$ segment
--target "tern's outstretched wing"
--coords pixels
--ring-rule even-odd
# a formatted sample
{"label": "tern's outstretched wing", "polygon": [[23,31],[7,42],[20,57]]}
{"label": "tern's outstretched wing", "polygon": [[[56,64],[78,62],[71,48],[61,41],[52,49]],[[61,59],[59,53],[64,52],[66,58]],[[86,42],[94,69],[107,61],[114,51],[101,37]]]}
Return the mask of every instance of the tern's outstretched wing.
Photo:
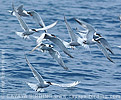
{"label": "tern's outstretched wing", "polygon": [[67,49],[60,38],[56,37],[52,37],[48,39],[53,42],[55,44],[66,54],[72,58],[73,58],[73,57]]}
{"label": "tern's outstretched wing", "polygon": [[28,87],[29,86],[34,90],[38,92],[44,92],[44,89],[42,88],[38,88],[37,84],[33,84],[33,83],[26,82],[27,85],[28,83]]}
{"label": "tern's outstretched wing", "polygon": [[114,63],[114,61],[112,60],[107,52],[105,47],[102,46],[104,45],[102,45],[97,41],[96,43],[101,50],[102,52],[108,60]]}
{"label": "tern's outstretched wing", "polygon": [[99,40],[101,44],[108,50],[113,54],[114,54],[110,45],[107,41],[106,39],[101,37],[101,38],[98,39],[98,42]]}
{"label": "tern's outstretched wing", "polygon": [[29,31],[29,29],[27,25],[17,12],[15,8],[14,9],[14,4],[12,4],[13,10],[15,13],[15,15],[19,22],[21,27],[24,31]]}
{"label": "tern's outstretched wing", "polygon": [[17,9],[18,11],[23,12],[23,5],[20,5]]}
{"label": "tern's outstretched wing", "polygon": [[87,34],[86,35],[87,41],[92,41],[94,33],[96,32],[94,28],[90,25],[84,22],[77,19],[75,19],[81,26],[87,30]]}
{"label": "tern's outstretched wing", "polygon": [[[32,13],[32,18],[33,18],[35,22],[43,28],[45,27],[45,25],[42,19],[39,14],[35,11],[30,11],[31,15]],[[47,33],[47,30],[46,31]]]}
{"label": "tern's outstretched wing", "polygon": [[81,82],[77,81],[74,81],[76,82],[65,84],[60,84],[52,83],[50,84],[55,85],[61,87],[73,87],[79,84]]}
{"label": "tern's outstretched wing", "polygon": [[27,35],[24,35],[24,32],[15,32],[17,35],[24,39],[29,39],[31,38]]}
{"label": "tern's outstretched wing", "polygon": [[18,14],[21,16],[25,17],[29,17],[29,14],[27,14],[27,11],[23,10],[23,5],[20,5],[17,9]]}
{"label": "tern's outstretched wing", "polygon": [[31,52],[30,53],[37,49],[41,44],[44,38],[46,33],[44,33],[39,36],[41,37],[38,37],[36,43],[37,41],[37,46],[33,48]]}
{"label": "tern's outstretched wing", "polygon": [[38,81],[39,83],[44,84],[44,80],[40,74],[34,69],[28,60],[26,56],[25,57],[26,61],[32,72],[34,76]]}
{"label": "tern's outstretched wing", "polygon": [[73,33],[73,31],[67,21],[65,16],[64,15],[64,20],[69,34],[71,39],[71,43],[73,41],[77,41],[76,35]]}
{"label": "tern's outstretched wing", "polygon": [[58,21],[55,22],[49,25],[42,28],[36,29],[36,31],[47,30],[53,27],[57,24]]}
{"label": "tern's outstretched wing", "polygon": [[63,68],[67,70],[69,68],[67,67],[66,67],[61,57],[60,53],[52,48],[49,50],[49,54],[60,64]]}
{"label": "tern's outstretched wing", "polygon": [[34,90],[36,91],[38,87],[37,84],[33,84],[33,83],[26,82],[27,85],[28,83],[28,87],[29,86]]}
{"label": "tern's outstretched wing", "polygon": [[73,48],[69,45],[71,44],[63,40],[62,41],[66,48]]}

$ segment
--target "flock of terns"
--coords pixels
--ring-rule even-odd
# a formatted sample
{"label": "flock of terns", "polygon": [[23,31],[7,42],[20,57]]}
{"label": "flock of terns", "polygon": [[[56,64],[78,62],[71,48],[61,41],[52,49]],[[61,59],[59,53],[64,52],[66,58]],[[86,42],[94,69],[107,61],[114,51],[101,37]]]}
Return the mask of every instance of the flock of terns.
{"label": "flock of terns", "polygon": [[[109,52],[114,55],[114,54],[109,43],[108,43],[106,39],[96,32],[96,30],[89,24],[85,22],[75,18],[74,19],[81,27],[85,29],[84,31],[80,30],[77,29],[77,33],[74,33],[72,29],[68,23],[65,16],[64,15],[64,19],[66,26],[66,27],[70,36],[70,42],[65,42],[67,41],[62,40],[58,37],[57,37],[53,34],[51,34],[47,32],[48,30],[56,25],[58,21],[55,22],[47,26],[45,24],[39,14],[35,11],[27,11],[23,9],[23,5],[21,5],[17,8],[14,7],[14,4],[12,4],[12,11],[10,11],[11,15],[16,16],[17,19],[21,27],[24,31],[22,32],[16,32],[16,34],[24,39],[28,39],[30,38],[29,36],[34,34],[35,33],[41,31],[45,31],[39,37],[35,36],[33,36],[36,40],[37,45],[28,53],[30,53],[37,49],[38,50],[42,52],[47,51],[58,63],[61,66],[66,70],[68,70],[68,68],[65,64],[60,54],[57,50],[54,49],[53,45],[47,44],[44,43],[45,40],[48,40],[52,42],[56,45],[67,55],[72,58],[74,58],[68,50],[68,48],[72,48],[73,49],[78,46],[82,46],[90,51],[89,46],[92,45],[96,44],[102,52],[107,59],[113,63],[115,63],[114,62],[109,55]],[[77,81],[73,82],[74,83],[64,84],[58,84],[50,82],[45,81],[42,77],[32,66],[28,60],[25,53],[25,58],[27,63],[31,70],[34,76],[38,81],[38,84],[28,83],[27,84],[33,89],[38,92],[42,92],[44,89],[45,88],[51,85],[54,85],[62,87],[72,87],[77,85],[81,82]],[[36,23],[41,27],[37,29],[30,29],[22,18],[23,17],[28,17],[31,16]]]}

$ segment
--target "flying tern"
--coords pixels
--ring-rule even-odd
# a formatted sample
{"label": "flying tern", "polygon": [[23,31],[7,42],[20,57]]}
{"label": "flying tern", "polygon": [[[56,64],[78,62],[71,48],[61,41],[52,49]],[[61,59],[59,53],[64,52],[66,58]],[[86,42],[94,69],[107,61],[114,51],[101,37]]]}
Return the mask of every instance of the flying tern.
{"label": "flying tern", "polygon": [[71,42],[69,43],[64,42],[66,41],[62,42],[66,45],[67,45],[69,46],[67,47],[72,46],[72,48],[76,46],[80,46],[81,45],[85,47],[85,48],[89,48],[88,45],[83,43],[83,39],[78,36],[78,35],[74,33],[72,29],[68,23],[65,16],[64,15],[64,20],[69,34],[71,39]]}
{"label": "flying tern", "polygon": [[103,54],[104,54],[107,59],[114,63],[112,59],[110,57],[107,51],[107,49],[110,53],[111,51],[111,54],[114,54],[111,48],[111,47],[105,38],[103,38],[100,34],[96,33],[95,29],[90,25],[77,19],[75,19],[82,27],[86,29],[86,34],[84,34],[80,32],[78,33],[84,38],[84,42],[82,43],[89,45],[97,44],[97,45],[101,50]]}
{"label": "flying tern", "polygon": [[[95,42],[93,38],[93,37],[96,32],[94,28],[90,25],[86,23],[75,18],[74,18],[76,21],[77,22],[85,29],[86,29],[86,33],[87,32],[85,36],[84,35],[85,39],[84,37],[84,42],[82,42],[89,45],[94,44],[95,44]],[[81,36],[83,35],[81,34],[80,34]]]}
{"label": "flying tern", "polygon": [[[20,5],[16,10],[16,11],[20,16],[25,17],[29,17],[29,15],[26,10],[23,9],[23,5]],[[12,11],[8,11],[12,14],[10,15],[16,16],[14,10],[14,8]]]}
{"label": "flying tern", "polygon": [[30,63],[27,58],[25,55],[25,57],[26,61],[32,72],[35,78],[37,79],[38,83],[36,84],[26,82],[32,89],[38,92],[42,92],[44,89],[45,88],[49,87],[51,85],[55,85],[61,87],[73,87],[79,84],[81,82],[77,81],[76,81],[72,83],[64,84],[60,84],[54,83],[47,81],[44,80],[42,76],[38,73]]}
{"label": "flying tern", "polygon": [[46,51],[50,52],[49,53],[58,63],[60,65],[66,70],[68,70],[68,66],[67,68],[66,65],[64,63],[60,54],[57,50],[54,49],[52,45],[45,44],[41,44],[40,46],[41,47],[37,49],[43,52]]}

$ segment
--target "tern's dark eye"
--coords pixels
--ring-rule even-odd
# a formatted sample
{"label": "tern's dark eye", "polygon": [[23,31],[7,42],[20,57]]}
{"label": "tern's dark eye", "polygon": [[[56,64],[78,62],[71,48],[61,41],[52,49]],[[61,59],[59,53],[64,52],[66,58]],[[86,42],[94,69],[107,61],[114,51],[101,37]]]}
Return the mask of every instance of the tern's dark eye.
{"label": "tern's dark eye", "polygon": [[48,46],[51,47],[51,45]]}

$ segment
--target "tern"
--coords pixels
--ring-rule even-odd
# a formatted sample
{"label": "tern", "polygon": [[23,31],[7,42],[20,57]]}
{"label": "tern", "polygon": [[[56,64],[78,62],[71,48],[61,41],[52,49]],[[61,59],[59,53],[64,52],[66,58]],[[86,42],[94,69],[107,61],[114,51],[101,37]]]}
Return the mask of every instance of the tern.
{"label": "tern", "polygon": [[58,63],[60,65],[66,70],[68,70],[68,67],[66,67],[59,52],[57,50],[53,49],[53,46],[51,45],[46,44],[41,44],[39,49],[38,47],[38,50],[44,52],[44,51],[48,51],[49,53]]}
{"label": "tern", "polygon": [[[15,13],[15,15],[19,22],[21,27],[24,31],[25,32],[16,32],[17,35],[25,39],[25,38],[29,38],[29,35],[31,35],[35,33],[36,32],[43,30],[47,30],[49,27],[48,26],[43,28],[35,29],[29,29],[29,28],[25,22],[20,16],[17,12],[15,8],[14,9],[14,5],[12,5],[13,9],[13,10]],[[55,24],[56,24],[56,23],[55,22]]]}
{"label": "tern", "polygon": [[[26,10],[23,10],[23,5],[20,5],[16,10],[17,13],[21,16],[25,17],[29,17],[29,15]],[[8,11],[12,14],[11,15],[15,16],[15,14],[14,10],[12,11]]]}
{"label": "tern", "polygon": [[[30,12],[26,12],[31,16],[32,16],[32,17],[36,23],[42,27],[43,28],[45,28],[46,27],[44,22],[40,16],[36,11],[28,11]],[[47,26],[50,28],[54,27],[57,23],[57,21],[53,23]],[[47,33],[47,30],[44,31]],[[55,25],[55,23],[56,23],[56,24]]]}
{"label": "tern", "polygon": [[67,21],[65,16],[64,15],[64,20],[69,34],[71,39],[71,42],[70,43],[64,42],[66,41],[63,42],[66,46],[70,48],[70,45],[73,49],[73,47],[82,45],[83,46],[86,48],[88,48],[88,45],[87,45],[83,43],[83,39],[79,37],[79,36],[75,34],[70,26]]}
{"label": "tern", "polygon": [[114,54],[111,48],[111,47],[105,38],[103,38],[100,34],[96,33],[95,29],[90,25],[77,19],[75,19],[82,27],[86,29],[86,34],[84,34],[80,32],[79,33],[83,38],[84,39],[83,43],[89,45],[98,44],[96,45],[100,48],[98,49],[101,49],[102,52],[108,60],[114,63],[114,62],[110,57],[107,51],[107,49],[110,53],[111,51],[111,54]]}
{"label": "tern", "polygon": [[44,39],[48,39],[58,46],[63,52],[72,58],[74,58],[70,53],[66,47],[63,43],[63,41],[59,38],[57,37],[53,34],[47,33],[43,33],[43,35],[42,33],[38,39],[37,38],[37,43],[38,45],[34,48],[33,48],[31,52],[32,52],[40,46],[43,40]]}
{"label": "tern", "polygon": [[[95,44],[95,42],[93,38],[93,37],[96,32],[94,28],[90,25],[75,18],[74,18],[76,21],[77,22],[85,29],[86,29],[86,34],[82,37],[84,37],[84,39],[83,43],[86,44],[90,45]],[[80,35],[82,36],[82,32]]]}
{"label": "tern", "polygon": [[38,83],[36,84],[26,82],[32,89],[38,92],[40,92],[44,91],[44,88],[46,88],[50,86],[51,85],[53,85],[61,87],[73,87],[79,84],[81,82],[77,81],[76,81],[72,83],[64,84],[60,84],[54,83],[47,81],[44,80],[42,76],[38,73],[30,63],[27,58],[25,55],[25,57],[26,61],[32,72],[35,78],[37,79]]}

